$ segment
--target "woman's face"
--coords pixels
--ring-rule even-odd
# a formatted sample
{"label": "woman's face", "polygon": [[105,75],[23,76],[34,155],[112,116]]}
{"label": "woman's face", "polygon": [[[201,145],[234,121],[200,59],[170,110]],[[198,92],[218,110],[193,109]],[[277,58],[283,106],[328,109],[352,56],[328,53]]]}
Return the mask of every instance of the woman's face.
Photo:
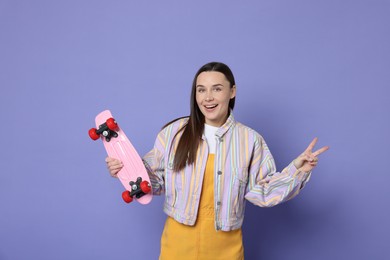
{"label": "woman's face", "polygon": [[234,86],[230,87],[230,82],[226,78],[224,74],[219,72],[213,71],[206,71],[208,72],[203,72],[198,75],[196,83],[196,101],[200,110],[205,118],[205,123],[210,125],[219,127],[223,125],[227,119],[229,108],[229,103],[230,99],[234,98],[236,94],[236,87]]}

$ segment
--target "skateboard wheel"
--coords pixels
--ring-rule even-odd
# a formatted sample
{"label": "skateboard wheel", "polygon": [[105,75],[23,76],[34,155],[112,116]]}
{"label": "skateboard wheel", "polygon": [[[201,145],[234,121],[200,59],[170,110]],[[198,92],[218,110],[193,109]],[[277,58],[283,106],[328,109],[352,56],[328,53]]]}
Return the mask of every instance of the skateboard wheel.
{"label": "skateboard wheel", "polygon": [[92,140],[96,140],[99,139],[100,136],[97,134],[97,129],[95,128],[91,128],[89,131],[89,135]]}
{"label": "skateboard wheel", "polygon": [[143,193],[144,192],[146,194],[150,192],[151,190],[150,183],[149,185],[148,181],[142,181],[140,185],[140,187]]}
{"label": "skateboard wheel", "polygon": [[116,130],[118,128],[118,124],[116,122],[114,118],[110,118],[106,120],[107,127],[111,130]]}
{"label": "skateboard wheel", "polygon": [[126,191],[123,192],[122,195],[123,200],[127,203],[131,203],[133,200],[134,199],[130,196],[130,192],[126,190]]}

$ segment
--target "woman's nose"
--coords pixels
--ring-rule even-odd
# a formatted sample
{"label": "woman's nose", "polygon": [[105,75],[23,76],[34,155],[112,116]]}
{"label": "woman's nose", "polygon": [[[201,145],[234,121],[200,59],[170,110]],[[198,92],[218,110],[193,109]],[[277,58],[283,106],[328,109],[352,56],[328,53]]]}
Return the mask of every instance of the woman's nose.
{"label": "woman's nose", "polygon": [[207,92],[206,97],[207,98],[204,100],[209,101],[213,100],[213,97],[211,92]]}

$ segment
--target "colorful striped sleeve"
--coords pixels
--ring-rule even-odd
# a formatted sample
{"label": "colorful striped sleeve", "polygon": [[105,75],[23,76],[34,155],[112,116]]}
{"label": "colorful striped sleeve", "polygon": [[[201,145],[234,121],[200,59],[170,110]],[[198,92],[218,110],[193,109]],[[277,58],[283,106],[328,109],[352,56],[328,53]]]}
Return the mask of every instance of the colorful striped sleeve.
{"label": "colorful striped sleeve", "polygon": [[165,192],[164,178],[165,162],[165,158],[164,154],[167,141],[165,137],[164,131],[161,131],[158,135],[155,142],[153,149],[149,152],[143,157],[143,161],[149,175],[154,195],[160,195]]}
{"label": "colorful striped sleeve", "polygon": [[255,143],[254,152],[250,168],[248,187],[245,198],[254,204],[263,207],[271,207],[291,199],[296,196],[310,177],[310,173],[301,172],[297,170],[293,163],[291,163],[281,172],[277,172],[274,159],[268,147],[263,138],[259,134],[255,138]]}

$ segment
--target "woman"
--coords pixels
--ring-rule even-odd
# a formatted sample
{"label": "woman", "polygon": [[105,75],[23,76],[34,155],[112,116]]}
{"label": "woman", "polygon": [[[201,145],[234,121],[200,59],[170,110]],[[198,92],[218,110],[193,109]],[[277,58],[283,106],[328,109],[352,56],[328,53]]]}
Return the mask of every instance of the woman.
{"label": "woman", "polygon": [[[279,204],[296,196],[309,179],[312,169],[318,164],[318,155],[329,149],[327,146],[313,152],[317,137],[312,141],[306,150],[293,161],[281,172],[276,172],[274,160],[262,136],[255,131],[235,120],[232,111],[234,107],[236,92],[235,80],[229,67],[222,63],[212,62],[201,67],[195,76],[192,87],[190,116],[177,119],[167,124],[158,135],[154,147],[144,158],[144,164],[150,176],[154,194],[165,194],[164,211],[168,216],[162,236],[160,259],[244,259],[241,228],[243,221],[246,200],[262,207],[269,207]],[[107,157],[106,162],[111,175],[115,177],[122,166],[121,161]]]}

